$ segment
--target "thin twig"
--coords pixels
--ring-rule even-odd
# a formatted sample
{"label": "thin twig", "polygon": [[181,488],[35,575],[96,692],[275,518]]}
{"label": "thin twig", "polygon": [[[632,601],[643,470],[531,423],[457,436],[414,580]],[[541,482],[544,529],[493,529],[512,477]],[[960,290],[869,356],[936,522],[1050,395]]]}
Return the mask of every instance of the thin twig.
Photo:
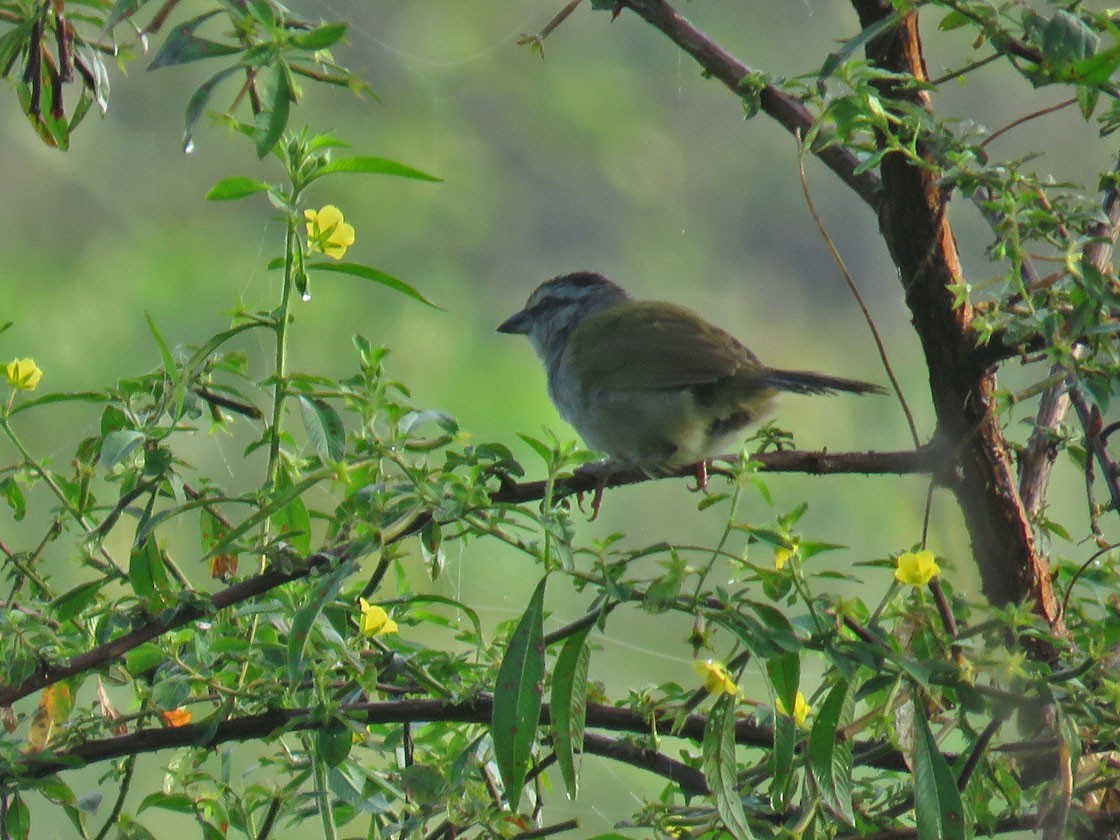
{"label": "thin twig", "polygon": [[553,17],[545,27],[538,33],[524,35],[517,41],[518,45],[532,44],[539,48],[542,60],[544,56],[544,42],[547,37],[579,6],[582,0],[570,0],[563,9]]}
{"label": "thin twig", "polygon": [[834,262],[840,271],[850,292],[861,312],[875,344],[884,369],[906,418],[914,445],[920,448],[921,442],[915,421],[889,359],[881,334],[853,278],[817,210],[808,187],[803,160],[807,149],[802,142],[801,134],[799,130],[794,134],[798,149],[798,171],[804,198],[809,212]]}
{"label": "thin twig", "polygon": [[980,143],[978,147],[983,148],[1004,134],[1021,125],[1035,119],[1063,109],[1077,103],[1077,97],[1072,97],[1066,100],[1030,113],[1016,119],[992,133]]}

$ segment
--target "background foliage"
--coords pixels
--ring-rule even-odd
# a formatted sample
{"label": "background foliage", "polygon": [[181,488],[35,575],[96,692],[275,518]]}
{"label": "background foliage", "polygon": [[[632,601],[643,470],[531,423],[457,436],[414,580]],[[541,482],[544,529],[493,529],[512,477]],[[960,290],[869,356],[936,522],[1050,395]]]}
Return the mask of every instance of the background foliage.
{"label": "background foliage", "polygon": [[[581,460],[539,428],[557,425],[530,353],[490,332],[541,278],[578,267],[600,268],[641,295],[671,297],[708,313],[773,362],[879,380],[874,349],[804,206],[795,141],[762,116],[743,125],[743,107],[635,14],[580,10],[545,40],[545,62],[516,40],[545,26],[558,4],[338,4],[302,13],[352,23],[332,58],[359,70],[373,92],[310,55],[340,30],[280,26],[267,3],[222,6],[252,47],[141,74],[206,8],[177,8],[126,79],[102,54],[113,93],[107,118],[79,125],[65,156],[42,145],[41,134],[61,143],[58,122],[0,124],[5,202],[5,347],[12,358],[33,356],[46,375],[37,392],[13,393],[5,454],[6,689],[34,679],[70,688],[10,697],[14,728],[5,747],[5,828],[18,837],[62,806],[80,832],[143,836],[158,808],[195,820],[204,836],[263,835],[311,818],[343,833],[484,831],[513,834],[579,817],[583,835],[629,818],[677,832],[867,831],[915,824],[925,837],[1032,823],[1044,791],[1059,832],[1093,790],[1112,790],[1103,764],[1023,778],[1004,753],[1025,739],[1068,756],[1108,747],[1115,714],[1107,668],[1108,562],[1080,574],[1066,659],[1032,661],[999,628],[1045,639],[1052,631],[1025,607],[990,626],[960,517],[947,493],[937,497],[927,544],[943,562],[943,590],[965,631],[952,636],[931,595],[890,583],[894,558],[921,542],[925,478],[763,476],[743,470],[703,499],[668,481],[611,492],[597,523],[545,486],[546,502],[502,503],[519,460],[531,478],[557,475]],[[1109,171],[1114,24],[1092,4],[1011,5],[993,19],[989,3],[938,3],[922,11],[932,77],[998,49],[1014,54],[936,86],[933,104],[947,126],[904,112],[891,137],[935,137],[965,272],[987,323],[1069,368],[1075,336],[1096,336],[1080,381],[1105,414],[1113,375],[1109,274],[1082,283],[1084,236],[1101,217],[1096,173]],[[745,12],[731,4],[688,4],[689,17],[790,92],[833,105],[824,132],[874,156],[886,115],[863,59],[853,3],[778,3]],[[823,167],[807,162],[812,197],[880,324],[925,443],[936,426],[922,359],[875,221]],[[911,444],[901,412],[884,402],[788,403],[780,419],[806,448],[898,450]],[[312,271],[309,302],[298,302],[302,209],[338,204],[359,236],[348,258],[403,279],[443,311],[354,277]],[[1056,476],[1038,535],[1072,571],[1096,553],[1083,500],[1084,429],[1054,428],[1073,454]],[[333,159],[384,156],[443,178],[439,185],[359,173],[318,183],[303,200],[299,169],[327,140],[268,156],[297,83],[288,123],[349,141]],[[177,153],[192,92],[237,59],[261,71],[260,119],[245,96],[227,133],[194,122],[192,155]],[[608,759],[585,760],[577,812],[560,793],[575,783],[562,727],[529,737],[539,672],[552,715],[588,694],[592,726],[583,747],[648,769],[632,773]],[[1045,365],[1005,365],[996,402],[1010,440],[1025,444],[1035,405],[1009,396],[1046,377]],[[51,20],[61,6],[4,3],[12,110],[31,103],[17,21]],[[1020,241],[1046,242],[1058,278],[1024,296]],[[205,191],[231,175],[273,185],[235,204],[203,203]],[[709,696],[691,660],[726,662],[742,694]],[[144,643],[82,664],[66,682],[52,677],[78,654],[140,631]],[[532,779],[516,817],[498,796],[554,750],[558,766]],[[284,429],[267,425],[276,391],[274,336],[288,356]],[[105,39],[98,21],[133,7],[92,4],[70,14],[89,37]],[[980,184],[994,189],[993,208],[1019,224],[993,227],[965,200]],[[364,634],[360,597],[390,611],[399,633]],[[265,409],[258,419],[211,408],[199,386]],[[974,149],[989,132],[1076,94],[1074,103]],[[51,756],[105,742],[90,769],[64,772]],[[333,90],[270,67],[276,56],[344,83]],[[245,589],[222,589],[213,561],[237,554]],[[803,730],[773,708],[793,708],[799,687],[812,709]],[[296,319],[285,337],[274,314],[287,282]],[[238,88],[231,74],[208,105],[225,109]],[[206,21],[207,37],[233,44],[223,17]],[[619,802],[597,796],[602,778],[631,792]],[[134,764],[129,753],[159,746],[156,765]],[[200,593],[220,591],[230,608],[214,612]],[[162,790],[135,768],[164,768]],[[1065,197],[1064,181],[1081,182],[1088,198]],[[140,52],[124,21],[114,37]],[[1031,714],[1001,727],[1012,704]],[[136,3],[140,25],[156,10]]]}

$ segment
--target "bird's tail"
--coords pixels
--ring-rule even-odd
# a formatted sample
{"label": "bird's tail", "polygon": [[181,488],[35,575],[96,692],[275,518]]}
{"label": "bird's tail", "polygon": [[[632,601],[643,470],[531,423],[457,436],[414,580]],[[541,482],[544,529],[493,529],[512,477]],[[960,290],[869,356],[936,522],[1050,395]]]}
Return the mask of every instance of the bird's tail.
{"label": "bird's tail", "polygon": [[887,390],[877,385],[860,381],[841,378],[812,372],[774,369],[767,369],[763,380],[766,385],[780,390],[804,394],[827,394],[836,392],[885,394]]}

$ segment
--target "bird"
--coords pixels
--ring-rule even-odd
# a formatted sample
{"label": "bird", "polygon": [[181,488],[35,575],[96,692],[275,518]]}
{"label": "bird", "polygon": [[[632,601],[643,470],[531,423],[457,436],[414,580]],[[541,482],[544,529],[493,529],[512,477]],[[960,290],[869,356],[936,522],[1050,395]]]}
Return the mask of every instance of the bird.
{"label": "bird", "polygon": [[589,448],[604,453],[624,467],[636,467],[648,473],[674,471],[695,463],[699,485],[706,483],[708,461],[741,438],[745,430],[768,414],[778,393],[817,394],[884,394],[884,389],[875,384],[813,372],[769,367],[737,339],[688,308],[668,302],[633,299],[625,289],[598,273],[583,270],[546,280],[531,293],[524,307],[497,326],[498,333],[526,335],[546,370],[548,393],[561,416],[576,430]]}

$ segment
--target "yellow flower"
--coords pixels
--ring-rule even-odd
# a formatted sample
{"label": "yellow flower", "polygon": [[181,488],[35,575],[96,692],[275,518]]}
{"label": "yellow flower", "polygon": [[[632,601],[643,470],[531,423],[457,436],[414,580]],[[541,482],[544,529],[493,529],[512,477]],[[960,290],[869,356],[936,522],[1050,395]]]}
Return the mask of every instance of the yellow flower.
{"label": "yellow flower", "polygon": [[806,723],[810,710],[810,708],[802,692],[798,690],[795,695],[793,715],[789,714],[780,698],[776,699],[775,706],[777,712],[782,715],[788,717],[792,717],[795,724],[799,727],[804,727]]}
{"label": "yellow flower", "polygon": [[774,551],[774,566],[777,571],[781,571],[792,557],[797,553],[797,548],[781,547],[776,547]]}
{"label": "yellow flower", "polygon": [[327,205],[317,211],[310,209],[305,210],[306,225],[309,249],[320,251],[325,255],[334,259],[340,259],[355,241],[355,230],[353,226],[345,223],[341,212],[335,205]]}
{"label": "yellow flower", "polygon": [[918,587],[926,586],[934,576],[939,574],[940,570],[931,551],[927,550],[923,550],[915,552],[905,552],[898,557],[895,577],[899,582]]}
{"label": "yellow flower", "polygon": [[360,622],[360,629],[363,635],[374,636],[398,632],[398,624],[388,616],[387,612],[380,606],[368,603],[364,598],[360,598],[361,617]]}
{"label": "yellow flower", "polygon": [[14,360],[5,366],[5,371],[8,384],[14,389],[23,390],[35,390],[44,372],[36,364],[32,358]]}
{"label": "yellow flower", "polygon": [[724,665],[711,659],[694,661],[693,666],[698,675],[704,678],[704,687],[709,693],[714,695],[725,694],[737,696],[739,689]]}

